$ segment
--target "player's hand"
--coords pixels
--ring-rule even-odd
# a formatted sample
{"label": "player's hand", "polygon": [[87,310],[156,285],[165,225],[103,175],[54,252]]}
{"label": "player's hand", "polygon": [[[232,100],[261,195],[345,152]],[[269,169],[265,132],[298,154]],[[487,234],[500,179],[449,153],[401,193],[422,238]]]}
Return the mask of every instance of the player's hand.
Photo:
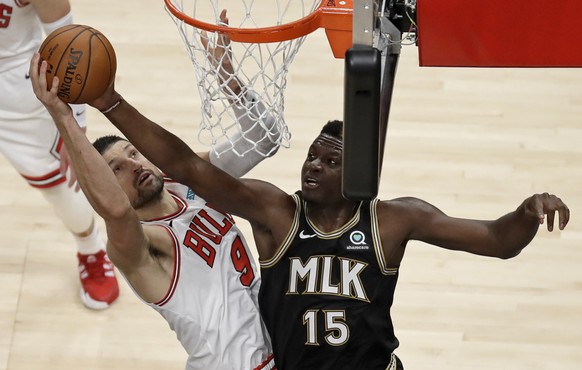
{"label": "player's hand", "polygon": [[80,190],[80,186],[77,180],[77,177],[73,168],[71,165],[71,160],[67,149],[65,145],[62,145],[59,152],[60,156],[60,172],[63,176],[67,176],[67,171],[70,167],[70,172],[68,178],[68,187],[74,187],[75,192],[78,192]]}
{"label": "player's hand", "polygon": [[541,194],[536,194],[526,200],[524,205],[526,216],[537,219],[539,224],[543,224],[546,217],[547,217],[547,227],[548,231],[552,231],[554,227],[555,217],[556,212],[558,212],[559,220],[559,229],[563,230],[569,221],[570,213],[569,208],[565,205],[560,198],[554,195],[546,193]]}
{"label": "player's hand", "polygon": [[47,109],[53,118],[57,116],[71,115],[71,109],[68,104],[64,103],[57,95],[59,83],[58,77],[53,77],[52,85],[50,90],[47,89],[47,78],[46,74],[48,66],[47,62],[45,61],[40,62],[40,54],[35,52],[30,64],[29,73],[34,93],[39,100]]}
{"label": "player's hand", "polygon": [[[208,35],[206,31],[201,31],[201,36],[200,40],[203,46],[208,52],[208,59],[215,67],[222,68],[228,73],[232,74],[233,70],[231,60],[231,41],[228,34],[217,34],[217,45],[214,47],[210,44]],[[226,15],[227,11],[223,9],[220,15],[220,23],[228,27],[229,21]]]}
{"label": "player's hand", "polygon": [[[232,62],[231,40],[228,34],[218,34],[216,40],[216,46],[211,45],[208,35],[206,31],[202,31],[201,34],[200,40],[205,50],[207,50],[207,57],[209,61],[216,69],[221,82],[226,82],[230,90],[237,94],[241,90],[240,83],[234,75],[234,70]],[[224,8],[220,14],[220,23],[225,26],[229,26],[229,20],[227,16],[227,10]]]}

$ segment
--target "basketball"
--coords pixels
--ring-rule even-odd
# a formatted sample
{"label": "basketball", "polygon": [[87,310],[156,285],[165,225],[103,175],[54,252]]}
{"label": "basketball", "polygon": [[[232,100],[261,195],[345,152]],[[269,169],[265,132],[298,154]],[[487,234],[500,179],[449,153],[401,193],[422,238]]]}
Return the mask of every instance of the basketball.
{"label": "basketball", "polygon": [[84,25],[73,24],[59,28],[48,35],[40,47],[39,53],[42,60],[46,60],[48,64],[47,73],[47,88],[51,88],[54,75],[59,78],[58,97],[66,103],[75,104],[87,103],[102,95],[114,78],[116,69],[116,58],[114,50],[108,39],[99,31],[91,27]]}

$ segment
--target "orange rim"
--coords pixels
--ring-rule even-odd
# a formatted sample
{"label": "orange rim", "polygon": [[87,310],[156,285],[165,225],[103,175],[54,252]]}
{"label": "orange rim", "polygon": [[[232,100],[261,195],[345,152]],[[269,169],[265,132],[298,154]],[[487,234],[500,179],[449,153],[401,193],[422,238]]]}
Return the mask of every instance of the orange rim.
{"label": "orange rim", "polygon": [[[353,9],[353,0],[337,1],[323,0],[318,7],[312,13],[301,19],[278,26],[258,28],[239,28],[212,24],[200,21],[185,14],[174,6],[171,0],[164,0],[167,8],[175,17],[194,27],[211,32],[217,32],[229,34],[231,41],[253,43],[264,43],[284,41],[298,38],[306,35],[330,23],[328,16],[343,15],[341,16],[349,15],[349,22],[341,21],[342,27],[346,30],[351,30],[351,16]],[[337,22],[330,22],[336,24],[337,28]]]}

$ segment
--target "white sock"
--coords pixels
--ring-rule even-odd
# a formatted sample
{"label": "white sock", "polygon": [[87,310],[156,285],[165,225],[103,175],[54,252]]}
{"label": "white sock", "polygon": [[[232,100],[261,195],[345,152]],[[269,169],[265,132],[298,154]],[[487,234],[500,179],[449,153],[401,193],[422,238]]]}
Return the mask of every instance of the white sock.
{"label": "white sock", "polygon": [[104,240],[100,236],[99,228],[95,225],[92,226],[92,231],[89,235],[85,237],[81,237],[77,235],[74,235],[75,240],[77,245],[78,252],[85,255],[94,254],[100,251],[105,249],[106,245]]}

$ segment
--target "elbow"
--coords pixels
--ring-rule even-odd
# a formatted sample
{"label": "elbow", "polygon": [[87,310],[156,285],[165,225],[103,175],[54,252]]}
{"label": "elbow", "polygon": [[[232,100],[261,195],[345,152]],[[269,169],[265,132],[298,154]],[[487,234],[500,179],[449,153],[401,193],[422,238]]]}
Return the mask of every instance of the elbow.
{"label": "elbow", "polygon": [[281,129],[278,125],[271,123],[270,126],[263,128],[265,134],[264,135],[258,144],[258,150],[263,153],[265,157],[271,157],[275,155],[278,151],[282,144],[286,139],[284,132],[281,132]]}
{"label": "elbow", "polygon": [[496,257],[503,260],[507,260],[515,257],[521,253],[522,249],[523,248],[518,248],[520,249],[511,249],[503,250],[496,254],[495,257]]}

